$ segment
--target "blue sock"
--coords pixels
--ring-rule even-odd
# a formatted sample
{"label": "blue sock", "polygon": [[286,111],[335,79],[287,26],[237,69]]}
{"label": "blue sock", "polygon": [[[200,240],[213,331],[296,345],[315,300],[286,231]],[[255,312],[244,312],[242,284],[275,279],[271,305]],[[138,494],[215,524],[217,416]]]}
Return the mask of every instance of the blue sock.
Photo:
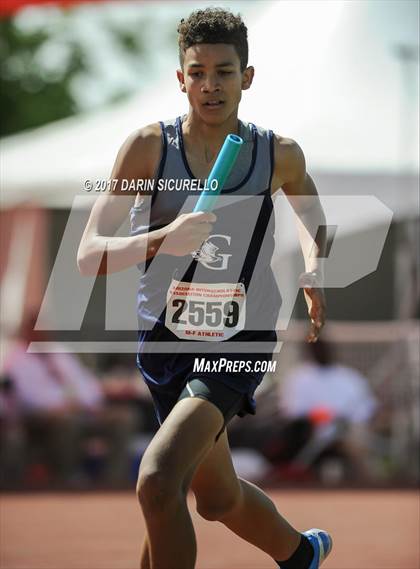
{"label": "blue sock", "polygon": [[282,561],[276,561],[280,568],[281,569],[308,569],[313,559],[314,555],[314,550],[309,540],[305,535],[301,534],[301,540],[297,548],[290,558],[286,560]]}

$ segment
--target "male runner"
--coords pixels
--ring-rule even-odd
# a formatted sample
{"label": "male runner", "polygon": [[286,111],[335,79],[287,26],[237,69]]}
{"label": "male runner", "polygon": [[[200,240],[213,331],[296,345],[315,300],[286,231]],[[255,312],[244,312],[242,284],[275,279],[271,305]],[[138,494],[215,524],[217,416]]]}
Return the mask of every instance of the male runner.
{"label": "male runner", "polygon": [[[271,359],[280,297],[269,265],[274,245],[271,196],[280,186],[300,219],[300,237],[307,272],[301,277],[311,323],[308,341],[316,341],[325,319],[321,261],[325,251],[325,231],[317,229],[325,220],[314,183],[306,172],[304,156],[299,146],[293,141],[237,119],[242,90],[250,88],[255,70],[248,63],[247,29],[240,18],[223,9],[211,8],[194,12],[179,24],[180,69],[176,72],[181,89],[189,97],[188,115],[140,129],[126,141],[119,153],[111,177],[120,181],[112,195],[101,196],[94,205],[78,251],[78,263],[82,274],[119,271],[135,264],[146,263],[146,270],[141,277],[138,302],[139,330],[139,352],[136,361],[151,391],[161,426],[142,458],[137,487],[137,492],[148,530],[141,557],[141,569],[193,569],[196,558],[195,536],[185,497],[190,488],[195,495],[198,511],[205,519],[222,521],[232,531],[271,556],[282,569],[317,569],[332,549],[331,537],[321,529],[299,533],[279,514],[269,497],[256,486],[235,476],[225,426],[235,414],[255,413],[254,391],[264,375],[253,366],[246,373],[239,364],[244,360]],[[193,213],[187,203],[193,191],[158,191],[158,181],[206,179],[228,133],[238,134],[245,140],[239,158],[223,190],[215,213]],[[220,373],[211,366],[204,372],[194,372],[194,349],[198,344],[211,364],[224,357],[230,365]],[[154,186],[139,192],[123,192],[122,181],[154,180]],[[132,236],[113,237],[130,209]],[[160,342],[174,347],[166,353],[152,348]],[[245,354],[237,347],[248,342],[249,348]],[[255,348],[258,342],[267,347],[264,353]]]}

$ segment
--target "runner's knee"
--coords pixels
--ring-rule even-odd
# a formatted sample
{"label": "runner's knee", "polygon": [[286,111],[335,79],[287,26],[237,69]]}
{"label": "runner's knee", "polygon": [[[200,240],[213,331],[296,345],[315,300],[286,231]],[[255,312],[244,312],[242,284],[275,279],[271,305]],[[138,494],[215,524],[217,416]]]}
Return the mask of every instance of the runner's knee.
{"label": "runner's knee", "polygon": [[169,474],[162,471],[146,467],[140,469],[139,475],[136,488],[136,493],[141,506],[144,512],[157,513],[162,512],[180,499],[185,494],[181,485],[177,485]]}

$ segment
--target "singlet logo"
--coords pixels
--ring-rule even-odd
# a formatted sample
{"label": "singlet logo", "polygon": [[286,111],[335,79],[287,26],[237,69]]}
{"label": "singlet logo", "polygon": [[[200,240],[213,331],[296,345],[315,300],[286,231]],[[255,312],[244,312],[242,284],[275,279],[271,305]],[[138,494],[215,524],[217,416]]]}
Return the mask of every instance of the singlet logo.
{"label": "singlet logo", "polygon": [[192,252],[191,254],[193,258],[209,269],[214,270],[227,270],[228,262],[232,254],[222,253],[218,253],[220,247],[211,241],[216,238],[223,238],[229,246],[231,241],[231,236],[218,234],[214,234],[209,236],[200,249]]}

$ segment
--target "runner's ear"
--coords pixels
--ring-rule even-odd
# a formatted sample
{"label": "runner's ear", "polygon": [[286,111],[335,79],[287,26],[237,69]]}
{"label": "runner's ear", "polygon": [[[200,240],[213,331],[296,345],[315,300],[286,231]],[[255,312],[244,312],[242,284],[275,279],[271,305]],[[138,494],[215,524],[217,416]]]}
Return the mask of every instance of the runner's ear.
{"label": "runner's ear", "polygon": [[243,71],[242,76],[242,90],[246,90],[250,88],[253,80],[254,74],[254,67],[250,66]]}
{"label": "runner's ear", "polygon": [[185,83],[184,76],[183,72],[179,69],[176,71],[177,77],[181,91],[185,93],[186,92],[186,88]]}

